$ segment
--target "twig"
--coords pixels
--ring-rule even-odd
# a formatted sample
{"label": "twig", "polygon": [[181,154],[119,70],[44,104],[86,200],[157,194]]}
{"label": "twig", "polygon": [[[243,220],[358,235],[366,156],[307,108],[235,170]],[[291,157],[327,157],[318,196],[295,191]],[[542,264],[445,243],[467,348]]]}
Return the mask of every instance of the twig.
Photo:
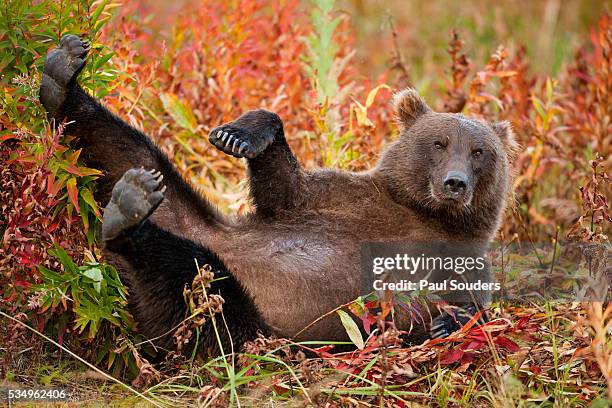
{"label": "twig", "polygon": [[354,303],[354,300],[353,300],[337,307],[334,309],[320,316],[302,329],[299,332],[292,337],[296,338],[308,329],[323,319],[331,315],[337,311]]}
{"label": "twig", "polygon": [[397,32],[393,23],[393,18],[389,13],[387,16],[392,35],[393,43],[393,50],[391,60],[390,68],[400,71],[399,80],[401,87],[407,87],[411,86],[410,75],[410,71],[400,50]]}

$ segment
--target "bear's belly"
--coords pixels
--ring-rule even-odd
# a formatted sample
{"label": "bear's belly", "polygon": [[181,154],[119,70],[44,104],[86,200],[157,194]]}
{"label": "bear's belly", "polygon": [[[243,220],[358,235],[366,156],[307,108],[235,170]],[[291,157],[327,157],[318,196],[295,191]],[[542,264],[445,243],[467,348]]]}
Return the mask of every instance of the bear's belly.
{"label": "bear's belly", "polygon": [[[387,214],[383,211],[368,218],[355,212],[354,219],[345,217],[340,223],[334,210],[324,212],[299,214],[290,220],[271,224],[245,225],[221,232],[216,237],[210,237],[203,243],[216,253],[251,296],[267,324],[280,336],[293,337],[317,319],[363,294],[360,249],[363,242],[386,240],[407,240],[419,231],[419,223],[401,221],[397,214]],[[321,320],[298,337],[302,340],[310,339],[325,340],[346,340],[347,336],[336,313],[331,312],[329,317]],[[390,231],[388,219],[397,219]]]}
{"label": "bear's belly", "polygon": [[[292,337],[319,317],[341,305],[351,301],[360,295],[360,261],[359,246],[338,240],[332,240],[324,234],[313,235],[307,234],[278,234],[273,238],[265,237],[256,232],[243,232],[239,237],[226,241],[234,243],[216,251],[230,271],[249,293],[258,307],[264,320],[279,336]],[[337,316],[334,312],[331,317],[309,329],[302,338],[333,340],[343,340],[346,336]]]}

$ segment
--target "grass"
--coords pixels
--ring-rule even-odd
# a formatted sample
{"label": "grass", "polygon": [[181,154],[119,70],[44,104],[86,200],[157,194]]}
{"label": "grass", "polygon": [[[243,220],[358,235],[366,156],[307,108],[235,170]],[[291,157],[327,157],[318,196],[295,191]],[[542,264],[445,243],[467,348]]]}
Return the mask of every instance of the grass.
{"label": "grass", "polygon": [[[395,340],[392,333],[370,336],[364,349],[333,354],[328,354],[329,342],[313,342],[295,343],[288,340],[263,338],[251,343],[240,353],[229,353],[207,361],[177,356],[156,367],[141,384],[138,391],[105,373],[38,331],[30,330],[59,349],[39,358],[46,366],[34,365],[11,378],[22,385],[66,387],[79,396],[79,401],[67,406],[100,406],[101,401],[110,406],[174,406],[199,404],[203,406],[272,406],[321,405],[344,406],[355,404],[362,406],[495,406],[555,407],[604,406],[609,403],[604,378],[592,360],[595,352],[589,332],[597,325],[610,328],[612,309],[605,321],[590,322],[586,303],[552,301],[543,303],[513,304],[508,301],[491,305],[493,318],[483,333],[476,327],[454,334],[447,340],[437,340],[409,347]],[[468,342],[474,345],[465,349],[467,359],[448,358],[455,349],[463,347]],[[539,264],[539,259],[532,253],[521,259],[522,265]],[[48,364],[64,354],[61,364]],[[604,346],[612,350],[609,335]],[[551,253],[539,253],[542,258],[552,257]],[[2,314],[5,318],[15,321],[12,317]],[[477,338],[482,344],[473,343]]]}

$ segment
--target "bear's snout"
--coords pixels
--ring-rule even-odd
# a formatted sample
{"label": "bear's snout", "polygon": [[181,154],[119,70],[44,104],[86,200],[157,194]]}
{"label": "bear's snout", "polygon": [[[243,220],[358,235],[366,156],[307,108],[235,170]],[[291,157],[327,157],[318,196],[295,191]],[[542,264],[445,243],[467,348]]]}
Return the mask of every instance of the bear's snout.
{"label": "bear's snout", "polygon": [[461,194],[465,192],[467,188],[468,182],[468,178],[466,174],[462,172],[456,171],[449,171],[446,176],[444,180],[444,189],[446,193]]}
{"label": "bear's snout", "polygon": [[452,200],[464,205],[469,203],[471,200],[471,191],[469,178],[467,174],[461,171],[456,171],[454,170],[447,173],[443,180],[442,194],[444,199],[448,200]]}

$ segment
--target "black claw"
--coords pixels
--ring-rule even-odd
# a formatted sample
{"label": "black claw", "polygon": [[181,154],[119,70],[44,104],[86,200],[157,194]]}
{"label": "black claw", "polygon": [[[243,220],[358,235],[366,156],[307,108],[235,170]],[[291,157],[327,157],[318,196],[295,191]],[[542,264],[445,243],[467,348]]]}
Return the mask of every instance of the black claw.
{"label": "black claw", "polygon": [[[430,327],[430,336],[433,338],[441,338],[440,336],[446,337],[459,329],[472,319],[473,316],[477,313],[478,309],[475,305],[469,305],[463,308],[457,306],[453,312],[454,316],[447,312],[444,312],[434,319]],[[482,324],[486,322],[487,318],[484,313],[478,322]]]}

